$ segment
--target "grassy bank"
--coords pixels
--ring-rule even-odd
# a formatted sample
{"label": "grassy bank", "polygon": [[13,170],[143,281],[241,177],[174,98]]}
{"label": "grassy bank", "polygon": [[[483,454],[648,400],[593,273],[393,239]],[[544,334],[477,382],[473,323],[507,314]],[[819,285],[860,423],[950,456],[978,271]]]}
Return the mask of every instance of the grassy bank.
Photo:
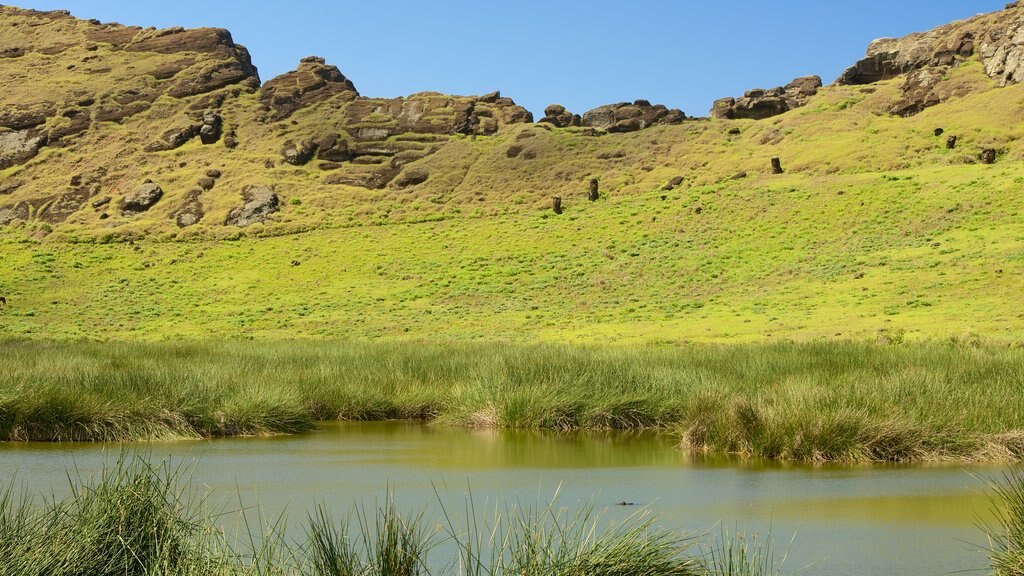
{"label": "grassy bank", "polygon": [[81,344],[9,342],[0,346],[0,438],[7,440],[94,441],[294,433],[310,429],[316,420],[424,419],[446,425],[554,430],[655,428],[678,433],[685,449],[735,453],[756,457],[822,461],[1014,460],[1024,457],[1024,350],[947,344],[883,345],[841,343],[625,348],[408,343],[334,343],[293,341],[277,343]]}
{"label": "grassy bank", "polygon": [[[554,502],[534,508],[509,507],[491,526],[481,522],[458,528],[453,522],[438,526],[428,525],[423,516],[402,515],[390,499],[376,510],[356,509],[346,522],[338,522],[323,508],[311,513],[304,524],[304,538],[283,535],[282,520],[255,525],[245,521],[241,533],[230,535],[223,527],[227,515],[211,513],[203,501],[189,497],[188,478],[166,464],[153,466],[144,460],[125,458],[107,466],[99,478],[73,480],[74,494],[61,501],[32,502],[27,496],[13,499],[11,489],[0,494],[0,576],[163,576],[278,576],[415,576],[420,574],[494,576],[509,574],[524,576],[676,576],[708,574],[699,556],[688,554],[689,542],[683,537],[656,529],[650,516],[642,513],[612,525],[588,508],[574,514],[557,513]],[[432,558],[440,545],[446,545],[452,558]]]}

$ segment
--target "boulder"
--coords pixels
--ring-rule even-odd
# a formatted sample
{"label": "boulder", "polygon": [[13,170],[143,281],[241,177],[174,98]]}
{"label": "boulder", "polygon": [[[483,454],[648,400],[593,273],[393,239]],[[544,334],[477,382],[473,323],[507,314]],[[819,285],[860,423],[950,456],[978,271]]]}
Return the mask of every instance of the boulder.
{"label": "boulder", "polygon": [[581,126],[582,119],[579,115],[575,115],[565,109],[565,107],[557,104],[551,104],[545,110],[545,116],[538,122],[550,124],[559,128],[564,128],[572,126]]}
{"label": "boulder", "polygon": [[589,111],[583,115],[581,125],[609,132],[633,132],[657,125],[678,124],[683,122],[686,118],[685,114],[677,109],[669,109],[663,105],[651,105],[647,100],[638,100],[632,103],[626,102],[602,106]]}
{"label": "boulder", "polygon": [[296,144],[291,141],[286,142],[281,152],[283,158],[286,163],[295,166],[301,166],[306,164],[315,156],[317,149],[317,144],[309,140]]}
{"label": "boulder", "polygon": [[198,223],[205,215],[200,199],[202,192],[201,190],[192,190],[187,195],[183,203],[171,216],[179,228],[184,228],[192,226]]}
{"label": "boulder", "polygon": [[725,98],[716,100],[711,111],[712,117],[722,119],[751,119],[758,120],[773,117],[803,106],[815,95],[822,86],[821,78],[817,76],[806,76],[795,79],[785,86],[774,88],[769,90],[755,89],[747,91],[741,99]]}
{"label": "boulder", "polygon": [[127,213],[139,213],[147,211],[161,199],[164,193],[161,187],[147,179],[143,184],[136,188],[134,191],[123,198],[120,205],[122,212]]}
{"label": "boulder", "polygon": [[201,140],[204,145],[208,145],[215,144],[221,138],[222,123],[222,119],[220,115],[213,111],[208,111],[203,114],[203,123],[199,131],[199,135]]}
{"label": "boulder", "polygon": [[0,132],[0,170],[22,164],[35,157],[40,149],[48,142],[47,134],[41,134],[34,130],[21,130],[10,132]]}
{"label": "boulder", "polygon": [[257,223],[263,223],[269,215],[279,211],[280,201],[272,186],[247,186],[242,193],[244,204],[231,210],[224,224],[233,226],[244,227]]}
{"label": "boulder", "polygon": [[684,182],[684,177],[678,176],[671,179],[663,188],[664,191],[669,191],[673,190],[678,187]]}

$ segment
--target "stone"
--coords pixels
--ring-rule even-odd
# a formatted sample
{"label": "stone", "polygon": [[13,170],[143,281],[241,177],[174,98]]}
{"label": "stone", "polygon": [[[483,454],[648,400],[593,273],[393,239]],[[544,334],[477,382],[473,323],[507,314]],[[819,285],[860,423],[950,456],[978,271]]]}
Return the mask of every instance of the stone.
{"label": "stone", "polygon": [[198,179],[197,184],[202,190],[206,191],[210,190],[214,188],[216,184],[216,179],[209,177],[205,177]]}
{"label": "stone", "polygon": [[92,207],[98,209],[109,204],[112,199],[110,196],[105,196],[92,202]]}
{"label": "stone", "polygon": [[591,179],[589,188],[588,199],[592,202],[596,201],[600,198],[599,185],[599,180],[595,178]]}
{"label": "stone", "polygon": [[747,172],[743,171],[740,172],[730,177],[730,180],[740,180],[746,178],[748,176]]}
{"label": "stone", "polygon": [[822,86],[822,79],[818,76],[805,76],[795,79],[785,86],[768,90],[756,89],[747,91],[742,98],[724,98],[715,101],[711,112],[712,117],[720,119],[750,119],[759,120],[780,115],[797,108],[805,106],[811,97],[815,95]]}
{"label": "stone", "polygon": [[147,180],[121,201],[120,207],[123,212],[128,213],[139,213],[147,211],[161,199],[164,193],[161,187],[151,181]]}
{"label": "stone", "polygon": [[555,213],[559,215],[563,213],[562,198],[558,196],[554,196],[552,199],[552,208]]}
{"label": "stone", "polygon": [[223,143],[225,147],[230,150],[236,148],[238,144],[236,133],[234,130],[228,130],[223,137]]}
{"label": "stone", "polygon": [[943,128],[935,128],[934,133],[935,137],[939,137],[943,135],[945,131],[944,130]]}
{"label": "stone", "polygon": [[0,170],[23,164],[36,156],[41,148],[49,141],[47,135],[39,133],[34,130],[22,130],[9,132],[0,132]]}
{"label": "stone", "polygon": [[216,143],[221,138],[222,123],[222,119],[220,115],[213,111],[206,111],[203,116],[203,123],[199,131],[199,135],[201,140],[204,145],[211,145]]}
{"label": "stone", "polygon": [[669,191],[673,190],[679,186],[684,182],[684,177],[678,176],[671,179],[663,188],[664,191]]}
{"label": "stone", "polygon": [[291,141],[286,142],[281,152],[283,158],[286,163],[295,166],[302,166],[308,163],[313,158],[316,153],[318,145],[310,140],[306,140],[301,142],[297,145]]}
{"label": "stone", "polygon": [[995,163],[997,155],[997,151],[994,149],[984,149],[981,154],[981,160],[983,164],[990,165]]}
{"label": "stone", "polygon": [[581,126],[582,119],[579,115],[575,115],[565,109],[565,107],[557,104],[551,104],[545,110],[545,116],[538,122],[550,124],[559,128],[564,128],[574,126]]}
{"label": "stone", "polygon": [[152,142],[143,149],[147,152],[156,152],[173,150],[182,146],[199,134],[200,126],[193,125],[184,127],[173,128],[164,132],[158,140]]}
{"label": "stone", "polygon": [[946,148],[951,150],[956,148],[958,137],[955,135],[950,135],[947,139],[946,144]]}
{"label": "stone", "polygon": [[232,209],[228,215],[224,225],[244,227],[257,223],[265,222],[269,215],[279,211],[280,200],[272,186],[259,185],[246,187],[241,194],[245,202],[242,206]]}
{"label": "stone", "polygon": [[772,158],[771,161],[772,173],[777,175],[785,173],[782,167],[780,158]]}
{"label": "stone", "polygon": [[632,132],[658,125],[680,124],[687,118],[679,109],[669,109],[663,105],[648,105],[645,100],[639,100],[633,103],[620,103],[602,106],[589,111],[582,116],[580,125],[611,133]]}
{"label": "stone", "polygon": [[220,170],[216,169],[211,169],[206,172],[206,176],[210,178],[217,179],[218,179],[222,176],[222,172]]}

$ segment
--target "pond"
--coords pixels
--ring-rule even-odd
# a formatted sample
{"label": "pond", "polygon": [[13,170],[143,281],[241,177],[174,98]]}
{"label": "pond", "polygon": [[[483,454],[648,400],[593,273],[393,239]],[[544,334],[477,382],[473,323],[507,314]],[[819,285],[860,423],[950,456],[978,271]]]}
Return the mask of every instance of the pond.
{"label": "pond", "polygon": [[[1000,467],[930,466],[812,466],[689,457],[679,450],[673,437],[649,433],[554,433],[456,429],[412,423],[323,423],[318,431],[307,435],[132,445],[155,460],[168,458],[189,468],[194,485],[235,509],[257,503],[267,519],[286,513],[297,526],[312,506],[322,503],[342,517],[356,505],[371,507],[383,501],[390,487],[403,510],[426,510],[440,520],[440,506],[463,506],[469,490],[479,510],[513,499],[532,504],[548,501],[558,492],[560,504],[570,507],[591,504],[616,519],[646,507],[658,514],[660,527],[690,533],[719,532],[721,526],[774,538],[778,556],[788,553],[784,572],[829,575],[926,575],[981,570],[985,567],[985,538],[977,524],[990,516],[985,481],[1002,473]],[[69,474],[92,475],[121,450],[121,445],[0,443],[0,467],[4,481],[15,478],[33,493],[67,493]]]}

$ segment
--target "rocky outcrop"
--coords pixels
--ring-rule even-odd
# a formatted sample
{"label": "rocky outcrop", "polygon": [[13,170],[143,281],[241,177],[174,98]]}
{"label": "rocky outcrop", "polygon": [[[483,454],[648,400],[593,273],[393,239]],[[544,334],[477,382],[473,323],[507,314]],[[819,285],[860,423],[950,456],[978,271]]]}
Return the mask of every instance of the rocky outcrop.
{"label": "rocky outcrop", "polygon": [[162,198],[164,193],[161,187],[150,180],[146,180],[143,184],[138,187],[131,193],[124,197],[121,202],[120,207],[123,212],[128,214],[135,213],[135,214],[147,211],[153,206]]}
{"label": "rocky outcrop", "polygon": [[633,132],[657,125],[682,123],[687,117],[680,109],[669,109],[663,105],[651,105],[647,100],[637,100],[631,104],[626,102],[602,106],[589,111],[582,116],[582,125],[612,133]]}
{"label": "rocky outcrop", "polygon": [[964,95],[968,89],[948,83],[948,71],[975,56],[982,62],[986,74],[1001,86],[1024,82],[1024,6],[1018,3],[1010,3],[1003,11],[981,15],[937,28],[928,32],[911,34],[900,39],[884,38],[871,43],[865,57],[846,70],[835,83],[842,85],[863,85],[892,79],[903,76],[907,77],[901,87],[905,97],[889,111],[899,115],[911,115],[956,96]]}
{"label": "rocky outcrop", "polygon": [[782,114],[790,110],[804,106],[812,96],[816,95],[822,84],[821,78],[815,75],[797,78],[785,86],[773,88],[769,90],[755,89],[746,92],[742,98],[724,98],[715,101],[711,114],[714,118],[725,119],[751,119],[758,120],[768,118]]}
{"label": "rocky outcrop", "polygon": [[352,160],[354,156],[350,148],[347,140],[343,139],[337,133],[327,135],[320,139],[318,146],[318,152],[317,156],[319,160],[336,163],[345,162]]}
{"label": "rocky outcrop", "polygon": [[324,58],[310,56],[301,60],[297,69],[270,80],[262,86],[260,100],[268,110],[268,121],[277,121],[288,117],[299,109],[340,96],[351,101],[359,95],[354,84],[343,75],[337,67],[327,64]]}
{"label": "rocky outcrop", "polygon": [[244,189],[242,195],[245,202],[242,206],[232,209],[229,213],[225,222],[226,225],[244,227],[257,223],[265,222],[268,216],[279,210],[280,201],[272,186],[250,186]]}
{"label": "rocky outcrop", "polygon": [[545,116],[538,122],[550,124],[559,128],[563,128],[582,125],[582,117],[567,111],[565,107],[558,104],[551,104],[545,110]]}
{"label": "rocky outcrop", "polygon": [[482,97],[462,96],[449,96],[431,92],[425,92],[412,95],[406,98],[384,99],[358,98],[346,107],[344,114],[346,124],[354,128],[348,131],[356,140],[365,141],[383,140],[394,135],[410,132],[424,134],[449,135],[494,135],[502,126],[533,121],[532,115],[509,98],[504,98],[496,93]]}

